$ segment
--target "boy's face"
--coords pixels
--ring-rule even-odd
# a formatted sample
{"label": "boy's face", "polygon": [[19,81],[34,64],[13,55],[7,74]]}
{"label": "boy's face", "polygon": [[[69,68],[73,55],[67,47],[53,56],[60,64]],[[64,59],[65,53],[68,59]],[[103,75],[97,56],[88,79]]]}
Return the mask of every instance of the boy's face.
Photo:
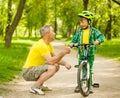
{"label": "boy's face", "polygon": [[86,18],[80,17],[79,16],[79,21],[82,29],[84,29],[88,27],[89,23],[87,22],[89,22]]}

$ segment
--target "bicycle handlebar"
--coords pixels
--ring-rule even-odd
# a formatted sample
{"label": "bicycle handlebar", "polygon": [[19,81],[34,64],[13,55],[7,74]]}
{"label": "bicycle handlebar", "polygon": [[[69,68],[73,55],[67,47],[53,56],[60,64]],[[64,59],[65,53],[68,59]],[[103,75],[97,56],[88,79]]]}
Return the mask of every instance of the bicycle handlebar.
{"label": "bicycle handlebar", "polygon": [[89,46],[93,46],[95,44],[91,43],[93,44],[73,44],[72,48],[73,47],[86,46],[84,47]]}

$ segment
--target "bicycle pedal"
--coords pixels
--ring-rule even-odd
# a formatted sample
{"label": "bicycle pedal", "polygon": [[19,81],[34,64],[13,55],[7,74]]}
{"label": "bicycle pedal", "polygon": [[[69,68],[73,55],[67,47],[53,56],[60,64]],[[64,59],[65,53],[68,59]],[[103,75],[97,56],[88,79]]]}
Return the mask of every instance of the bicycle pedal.
{"label": "bicycle pedal", "polygon": [[92,86],[96,88],[99,88],[99,83],[94,83]]}
{"label": "bicycle pedal", "polygon": [[80,66],[78,65],[76,65],[73,67],[77,68]]}

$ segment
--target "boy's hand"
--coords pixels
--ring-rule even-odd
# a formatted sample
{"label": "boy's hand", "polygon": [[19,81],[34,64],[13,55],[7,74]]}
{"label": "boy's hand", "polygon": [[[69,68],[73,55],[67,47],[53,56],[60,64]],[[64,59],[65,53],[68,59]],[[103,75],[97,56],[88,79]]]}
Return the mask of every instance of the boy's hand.
{"label": "boy's hand", "polygon": [[95,46],[99,45],[100,43],[97,39],[94,43]]}
{"label": "boy's hand", "polygon": [[69,47],[72,48],[73,47],[73,43],[69,44]]}

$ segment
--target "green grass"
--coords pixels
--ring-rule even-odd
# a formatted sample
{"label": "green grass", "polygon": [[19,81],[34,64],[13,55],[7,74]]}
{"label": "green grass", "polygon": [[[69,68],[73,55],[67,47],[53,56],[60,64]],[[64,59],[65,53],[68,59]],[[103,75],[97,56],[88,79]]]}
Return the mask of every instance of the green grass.
{"label": "green grass", "polygon": [[0,41],[0,83],[6,82],[10,81],[15,78],[16,75],[21,73],[22,67],[24,63],[26,58],[29,51],[29,47],[31,46],[34,41],[35,40],[21,39],[15,39],[13,40],[12,41],[12,47],[10,48],[5,48],[4,45],[3,41]]}
{"label": "green grass", "polygon": [[120,39],[112,39],[111,41],[107,41],[107,40],[99,46],[97,48],[97,54],[101,55],[102,56],[116,59],[120,61]]}

